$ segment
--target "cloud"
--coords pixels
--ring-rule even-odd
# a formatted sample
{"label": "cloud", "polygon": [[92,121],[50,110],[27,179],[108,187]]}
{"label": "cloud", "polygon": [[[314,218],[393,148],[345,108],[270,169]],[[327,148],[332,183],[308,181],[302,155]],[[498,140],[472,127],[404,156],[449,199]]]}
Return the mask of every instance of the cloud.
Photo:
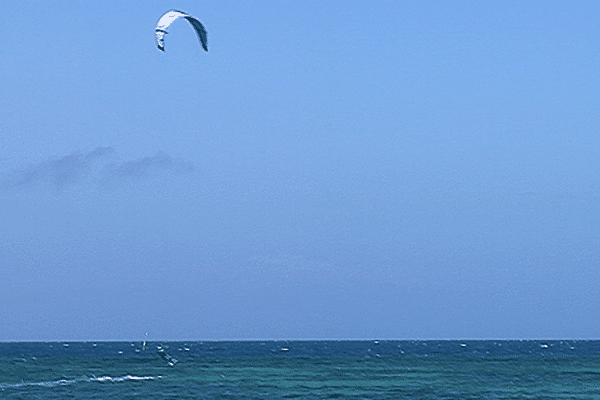
{"label": "cloud", "polygon": [[46,183],[61,188],[75,184],[81,181],[85,176],[89,174],[93,164],[114,154],[114,150],[110,147],[99,147],[88,153],[83,153],[79,151],[73,153],[59,158],[46,160],[29,166],[11,171],[2,177],[2,186],[7,187],[16,187],[33,185]]}
{"label": "cloud", "polygon": [[6,188],[28,187],[38,185],[48,185],[60,189],[75,186],[87,181],[113,180],[119,178],[127,178],[142,179],[151,175],[166,171],[177,173],[191,172],[194,166],[190,163],[175,159],[161,152],[153,156],[148,156],[129,161],[112,161],[116,158],[116,151],[111,147],[98,147],[87,153],[79,151],[57,158],[53,158],[33,164],[23,168],[17,168],[0,176],[0,186]]}
{"label": "cloud", "polygon": [[193,171],[193,167],[191,163],[183,162],[185,161],[175,160],[171,157],[160,152],[153,156],[147,156],[135,160],[113,164],[109,168],[108,178],[141,178],[158,171],[185,172],[189,172]]}
{"label": "cloud", "polygon": [[115,150],[111,147],[96,147],[95,149],[90,152],[86,155],[86,159],[91,160],[92,160],[109,156],[111,156],[115,154]]}

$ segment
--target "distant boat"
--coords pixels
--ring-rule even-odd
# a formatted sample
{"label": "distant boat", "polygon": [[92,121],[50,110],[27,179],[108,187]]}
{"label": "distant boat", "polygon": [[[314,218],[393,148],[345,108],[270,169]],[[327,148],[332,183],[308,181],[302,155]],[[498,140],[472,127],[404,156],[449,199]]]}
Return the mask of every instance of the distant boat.
{"label": "distant boat", "polygon": [[286,347],[282,347],[278,349],[271,349],[270,352],[274,354],[279,353],[289,352],[290,349]]}
{"label": "distant boat", "polygon": [[149,333],[145,333],[145,339],[142,343],[142,350],[144,351],[146,350],[147,340],[147,339],[149,335]]}

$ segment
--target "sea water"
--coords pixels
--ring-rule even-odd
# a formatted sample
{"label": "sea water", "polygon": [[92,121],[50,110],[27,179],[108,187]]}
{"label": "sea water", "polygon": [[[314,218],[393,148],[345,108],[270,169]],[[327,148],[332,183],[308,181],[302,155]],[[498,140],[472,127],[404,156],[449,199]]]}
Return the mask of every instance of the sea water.
{"label": "sea water", "polygon": [[370,340],[366,341],[230,341],[148,342],[144,349],[143,342],[34,342],[0,343],[0,399],[295,399],[600,399],[600,342],[578,340],[468,341]]}

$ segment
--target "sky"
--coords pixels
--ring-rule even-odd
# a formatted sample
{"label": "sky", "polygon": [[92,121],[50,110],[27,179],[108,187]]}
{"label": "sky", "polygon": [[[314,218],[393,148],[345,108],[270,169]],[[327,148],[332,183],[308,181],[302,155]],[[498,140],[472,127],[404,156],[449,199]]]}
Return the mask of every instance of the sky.
{"label": "sky", "polygon": [[[600,338],[600,312],[597,289],[600,284],[600,27],[594,2],[510,2],[290,1],[107,1],[99,2],[3,0],[0,4],[3,19],[0,95],[0,341],[143,340],[146,332],[151,340]],[[175,7],[202,20],[208,31],[209,52],[204,52],[186,20],[176,20],[165,40],[165,53],[156,50],[153,27],[162,13]]]}

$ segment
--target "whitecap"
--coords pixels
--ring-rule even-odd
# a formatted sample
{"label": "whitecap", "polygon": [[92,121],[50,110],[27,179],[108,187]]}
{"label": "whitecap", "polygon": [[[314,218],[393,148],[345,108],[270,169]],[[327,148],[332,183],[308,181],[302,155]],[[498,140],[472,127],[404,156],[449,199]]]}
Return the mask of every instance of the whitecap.
{"label": "whitecap", "polygon": [[155,377],[151,376],[141,376],[125,375],[127,376],[117,377],[105,376],[97,377],[93,377],[89,379],[90,382],[94,381],[99,382],[113,382],[136,381],[142,381],[158,379],[162,378],[162,376]]}
{"label": "whitecap", "polygon": [[32,386],[50,387],[61,386],[65,386],[76,382],[75,380],[62,379],[54,381],[34,382],[24,382],[12,384],[0,384],[0,389],[11,388],[16,388]]}

